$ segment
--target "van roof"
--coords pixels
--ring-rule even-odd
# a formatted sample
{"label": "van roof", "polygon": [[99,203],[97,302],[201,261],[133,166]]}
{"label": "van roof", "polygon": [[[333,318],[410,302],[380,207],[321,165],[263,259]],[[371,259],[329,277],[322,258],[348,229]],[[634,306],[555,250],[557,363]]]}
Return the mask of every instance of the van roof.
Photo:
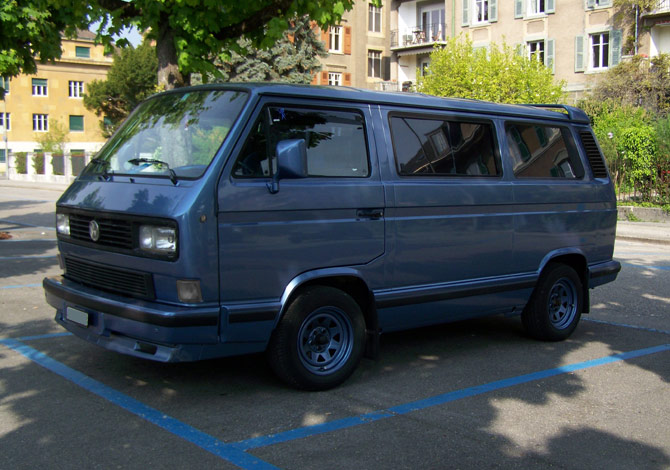
{"label": "van roof", "polygon": [[382,105],[400,106],[427,109],[474,112],[518,117],[569,121],[586,124],[591,123],[585,112],[578,108],[566,105],[549,104],[535,105],[521,105],[499,104],[471,99],[438,97],[419,93],[376,91],[349,87],[306,85],[274,83],[222,83],[175,89],[170,92],[180,92],[206,88],[217,89],[238,89],[246,91],[254,95],[306,98],[317,98],[330,100],[358,102]]}

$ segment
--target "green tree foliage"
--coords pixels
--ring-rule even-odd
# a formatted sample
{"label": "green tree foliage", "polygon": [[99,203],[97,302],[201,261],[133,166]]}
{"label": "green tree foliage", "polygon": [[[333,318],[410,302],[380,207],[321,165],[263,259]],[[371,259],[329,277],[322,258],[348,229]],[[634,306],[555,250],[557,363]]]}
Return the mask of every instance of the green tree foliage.
{"label": "green tree foliage", "polygon": [[146,41],[136,49],[130,47],[124,48],[115,54],[112,67],[109,69],[106,80],[94,80],[88,85],[83,101],[86,108],[105,118],[100,124],[104,136],[109,137],[118,126],[139,103],[157,90],[157,70],[158,64],[155,48]]}
{"label": "green tree foliage", "polygon": [[643,108],[629,105],[622,105],[612,100],[600,101],[591,100],[579,104],[592,118],[594,132],[599,142],[609,167],[610,172],[617,188],[631,188],[654,179],[655,165],[658,159],[656,131],[654,127],[654,116]]}
{"label": "green tree foliage", "polygon": [[63,154],[65,146],[68,140],[68,134],[69,132],[66,126],[59,121],[50,118],[49,123],[49,130],[45,133],[40,133],[35,139],[43,152],[58,154]]}
{"label": "green tree foliage", "polygon": [[417,91],[440,96],[469,98],[504,103],[542,103],[549,104],[562,102],[565,84],[563,81],[555,83],[552,71],[538,60],[530,59],[524,55],[518,53],[510,46],[504,43],[500,46],[491,43],[490,50],[474,48],[470,38],[457,37],[448,39],[445,47],[437,48],[431,53],[431,62],[424,76],[418,76]]}
{"label": "green tree foliage", "polygon": [[[35,70],[35,56],[44,62],[61,56],[61,30],[68,36],[76,36],[76,28],[85,29],[99,21],[98,40],[107,45],[114,43],[113,37],[132,25],[147,33],[147,38],[156,41],[158,60],[158,83],[167,89],[187,84],[191,73],[200,73],[205,77],[222,77],[221,72],[216,67],[214,58],[229,59],[233,51],[242,52],[237,40],[244,36],[254,47],[271,48],[289,27],[292,19],[307,15],[322,28],[338,23],[343,13],[353,7],[353,0],[259,0],[242,2],[237,0],[90,0],[86,2],[75,2],[67,0],[3,0],[0,12],[0,76],[14,76],[22,72],[30,73]],[[373,4],[380,5],[382,0],[373,0]]]}
{"label": "green tree foliage", "polygon": [[651,113],[666,115],[670,110],[670,54],[661,54],[651,59],[635,56],[629,61],[623,62],[609,70],[598,83],[590,95],[588,99],[598,102],[613,100],[622,104],[632,106],[641,106]]}
{"label": "green tree foliage", "polygon": [[237,42],[245,53],[232,52],[228,59],[222,62],[219,68],[224,81],[242,82],[257,81],[268,81],[294,83],[310,83],[313,75],[321,69],[319,58],[328,56],[325,46],[316,35],[307,17],[303,17],[293,21],[290,27],[276,43],[270,49],[260,49],[254,47],[249,39],[241,39]]}

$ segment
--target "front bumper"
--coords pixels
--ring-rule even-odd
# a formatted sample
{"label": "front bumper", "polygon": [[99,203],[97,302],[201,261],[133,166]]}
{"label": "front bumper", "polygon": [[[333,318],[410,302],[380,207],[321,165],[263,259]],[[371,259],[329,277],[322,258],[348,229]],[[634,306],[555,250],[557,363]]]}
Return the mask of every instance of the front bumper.
{"label": "front bumper", "polygon": [[[138,300],[102,293],[59,276],[44,279],[43,284],[47,302],[57,310],[56,321],[69,331],[81,338],[111,350],[134,356],[165,362],[191,361],[230,354],[222,351],[219,327],[222,320],[222,310],[217,306],[185,307]],[[66,313],[68,308],[87,313],[87,325],[68,320]]]}

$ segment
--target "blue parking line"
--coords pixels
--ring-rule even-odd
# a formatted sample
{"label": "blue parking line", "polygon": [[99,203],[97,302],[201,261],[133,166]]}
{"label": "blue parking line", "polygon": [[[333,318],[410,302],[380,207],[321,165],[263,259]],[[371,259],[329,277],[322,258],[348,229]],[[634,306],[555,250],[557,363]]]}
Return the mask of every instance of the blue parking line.
{"label": "blue parking line", "polygon": [[589,318],[582,318],[583,322],[584,321],[612,326],[630,328],[648,332],[665,334],[670,336],[670,331],[640,326],[627,324],[616,322],[600,320]]}
{"label": "blue parking line", "polygon": [[[662,352],[670,352],[670,344],[666,344],[622,353],[500,380],[455,391],[399,405],[382,410],[311,426],[302,427],[275,434],[248,439],[232,443],[226,443],[189,425],[164,414],[159,411],[105,385],[55,360],[15,339],[0,339],[0,343],[18,352],[27,358],[83,388],[117,405],[143,419],[243,469],[276,469],[276,467],[247,453],[248,450],[306,438],[335,431],[349,428],[446,404],[452,402],[548,378]],[[52,335],[41,335],[32,337],[25,337],[24,340],[45,338]]]}
{"label": "blue parking line", "polygon": [[18,256],[0,257],[0,260],[14,260],[35,259],[55,258],[58,256],[55,254],[53,255],[36,255]]}
{"label": "blue parking line", "polygon": [[556,376],[661,352],[670,351],[670,343],[658,346],[627,352],[574,364],[528,374],[455,391],[400,405],[383,410],[354,417],[341,419],[326,423],[290,430],[282,433],[240,441],[234,444],[241,449],[247,450],[281,443],[296,439],[304,438],[352,427],[362,424],[426,409],[462,399],[476,396],[511,387]]}
{"label": "blue parking line", "polygon": [[53,359],[41,352],[14,339],[2,339],[0,343],[21,354],[32,361],[85,389],[105,399],[139,417],[243,469],[254,469],[269,470],[278,468],[270,464],[240,450],[178,420],[171,417],[89,377]]}
{"label": "blue parking line", "polygon": [[658,266],[642,265],[631,263],[621,262],[622,266],[632,267],[641,269],[660,270],[670,270],[670,266]]}
{"label": "blue parking line", "polygon": [[35,284],[15,285],[0,286],[0,289],[9,289],[26,288],[39,287],[43,285],[40,283],[33,283]]}

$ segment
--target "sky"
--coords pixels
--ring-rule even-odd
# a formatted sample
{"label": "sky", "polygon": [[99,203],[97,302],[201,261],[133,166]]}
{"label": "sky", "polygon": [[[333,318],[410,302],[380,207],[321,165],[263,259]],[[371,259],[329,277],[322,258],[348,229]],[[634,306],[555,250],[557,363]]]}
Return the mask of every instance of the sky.
{"label": "sky", "polygon": [[[124,38],[128,39],[131,44],[135,47],[139,46],[142,42],[142,38],[139,32],[135,27],[127,28],[121,35],[114,37],[117,38]],[[95,23],[90,25],[89,30],[95,33],[97,32],[97,28],[99,23]]]}

